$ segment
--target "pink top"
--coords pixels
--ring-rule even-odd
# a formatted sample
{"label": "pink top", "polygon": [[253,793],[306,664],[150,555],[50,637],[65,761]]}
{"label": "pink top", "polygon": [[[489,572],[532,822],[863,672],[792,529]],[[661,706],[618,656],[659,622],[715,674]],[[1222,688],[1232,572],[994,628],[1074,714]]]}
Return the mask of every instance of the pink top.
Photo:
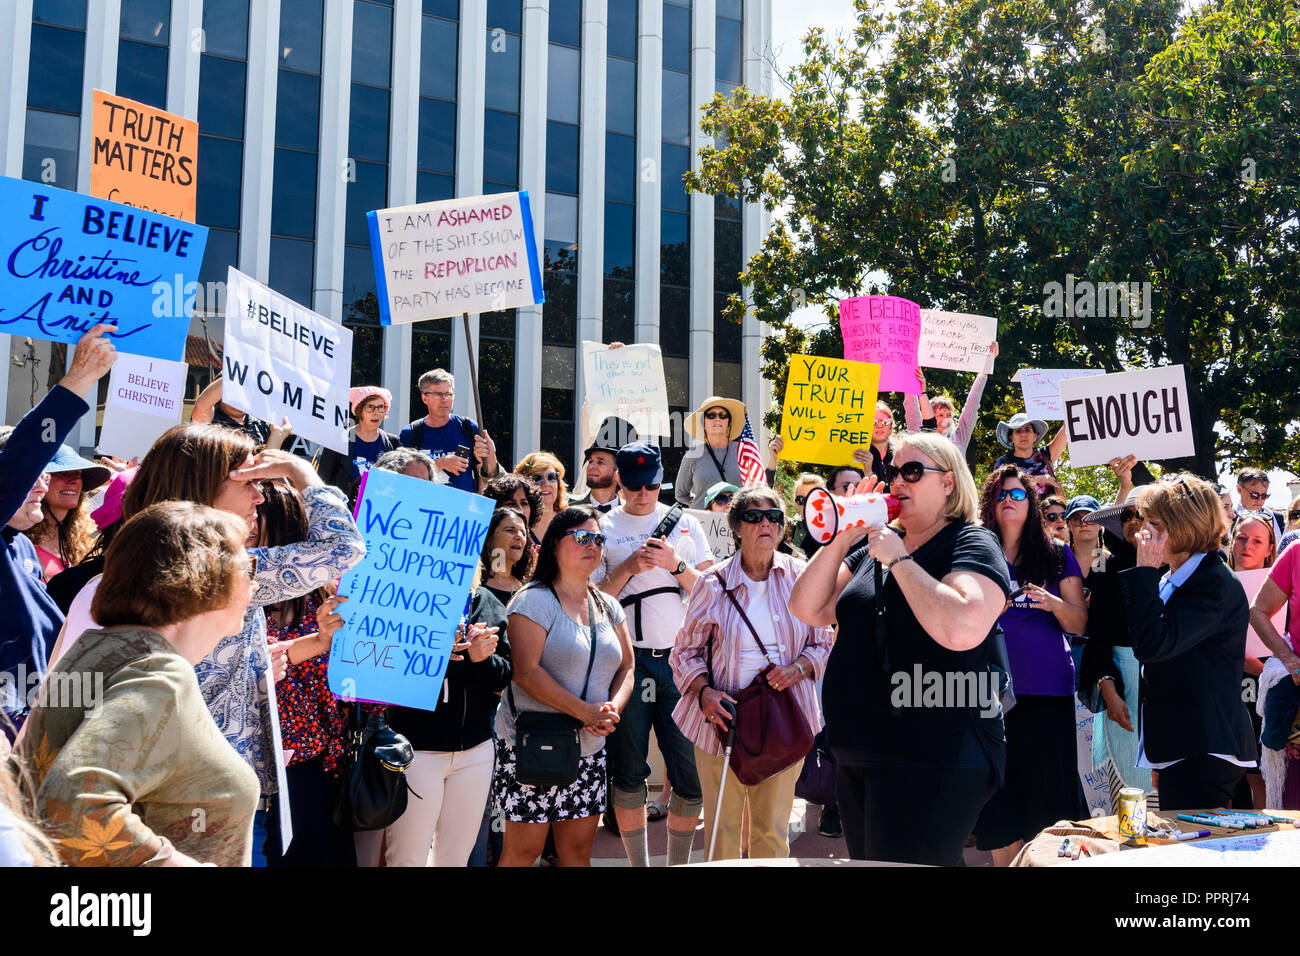
{"label": "pink top", "polygon": [[[1300,549],[1296,546],[1299,542],[1292,542],[1269,569],[1269,578],[1288,598],[1289,619],[1295,627],[1295,622],[1300,622]],[[1290,646],[1295,650],[1295,643],[1289,634],[1283,634]]]}
{"label": "pink top", "polygon": [[[707,672],[707,644],[713,638],[712,669],[714,687],[735,696],[742,664],[743,642],[754,642],[754,636],[722,589],[723,582],[743,607],[749,603],[739,553],[701,576],[692,593],[683,626],[678,633],[670,657],[675,683],[683,694],[672,715],[683,735],[705,752],[718,757],[724,752],[716,730],[705,721],[696,697],[687,691],[696,677]],[[795,683],[787,692],[793,694],[814,732],[821,730],[822,720],[814,683],[822,678],[832,645],[832,628],[806,626],[787,611],[774,622],[782,660],[792,662],[801,655],[813,665],[813,677]],[[777,552],[768,582],[772,608],[788,608],[791,589],[807,563]]]}
{"label": "pink top", "polygon": [[53,577],[69,567],[68,563],[64,561],[58,553],[52,552],[37,545],[35,549],[42,568],[43,577],[47,582]]}

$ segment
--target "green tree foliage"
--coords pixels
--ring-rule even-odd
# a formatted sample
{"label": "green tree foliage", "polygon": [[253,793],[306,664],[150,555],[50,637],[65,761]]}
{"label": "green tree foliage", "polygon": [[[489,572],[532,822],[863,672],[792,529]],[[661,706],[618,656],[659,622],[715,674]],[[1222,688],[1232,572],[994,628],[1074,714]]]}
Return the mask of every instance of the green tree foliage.
{"label": "green tree foliage", "polygon": [[[803,62],[788,73],[782,100],[740,90],[705,107],[702,127],[722,145],[703,149],[700,169],[686,178],[691,189],[759,201],[778,215],[743,276],[751,301],[733,295],[727,314],[738,322],[748,307],[774,333],[763,343],[764,370],[781,405],[789,353],[842,354],[834,303],[844,295],[889,292],[929,307],[998,316],[1001,352],[968,457],[980,469],[1001,453],[991,424],[1020,408],[1020,389],[1009,378],[1020,367],[1097,367],[1111,371],[1181,363],[1186,367],[1198,455],[1169,465],[1214,475],[1217,456],[1239,464],[1296,467],[1300,440],[1283,425],[1300,417],[1300,390],[1290,386],[1300,320],[1296,222],[1300,161],[1300,25],[1294,3],[1212,0],[1185,20],[1176,0],[902,0],[893,14],[872,0],[854,0],[860,19],[851,37],[832,39],[816,28],[803,40]],[[1053,316],[1048,291],[1071,275],[1077,283],[1150,283],[1151,322],[1078,300]],[[787,320],[804,301],[825,307],[828,326],[806,331]],[[927,371],[932,389],[963,399],[969,375]],[[1090,479],[1100,489],[1109,473]]]}

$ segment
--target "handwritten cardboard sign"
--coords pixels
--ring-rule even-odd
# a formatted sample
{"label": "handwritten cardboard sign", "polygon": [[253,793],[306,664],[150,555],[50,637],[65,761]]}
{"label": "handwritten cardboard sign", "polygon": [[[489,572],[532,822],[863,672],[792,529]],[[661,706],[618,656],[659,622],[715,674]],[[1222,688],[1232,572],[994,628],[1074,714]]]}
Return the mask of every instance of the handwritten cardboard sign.
{"label": "handwritten cardboard sign", "polygon": [[184,408],[184,392],[188,366],[184,363],[123,354],[118,357],[110,373],[109,385],[98,446],[100,452],[126,460],[144,455],[155,440],[171,427],[181,422]]}
{"label": "handwritten cardboard sign", "polygon": [[[1234,573],[1244,589],[1248,602],[1253,602],[1264,582],[1269,577],[1270,569],[1266,569],[1235,571]],[[1273,656],[1274,652],[1268,649],[1256,630],[1248,625],[1246,649],[1246,654],[1259,658]],[[1287,606],[1285,602],[1271,620],[1279,635],[1286,636]]]}
{"label": "handwritten cardboard sign", "polygon": [[[181,361],[190,319],[173,315],[170,307],[172,282],[184,284],[197,279],[208,235],[206,227],[41,184],[0,176],[0,207],[7,212],[0,227],[0,333],[73,344],[96,323],[112,322],[118,330],[108,334],[119,352]],[[166,295],[159,308],[160,291]]]}
{"label": "handwritten cardboard sign", "polygon": [[1105,464],[1114,458],[1139,453],[1146,460],[1164,460],[1192,456],[1195,452],[1183,365],[1063,380],[1059,383],[1072,467]]}
{"label": "handwritten cardboard sign", "polygon": [[527,191],[462,198],[367,212],[382,325],[400,324],[467,313],[497,311],[545,302],[530,203]]}
{"label": "handwritten cardboard sign", "polygon": [[610,349],[598,342],[582,341],[588,415],[592,421],[601,422],[608,416],[617,416],[627,421],[643,435],[666,435],[671,432],[662,354],[657,344],[639,344]]}
{"label": "handwritten cardboard sign", "polygon": [[844,299],[839,302],[840,325],[844,346],[844,359],[851,361],[876,363],[880,366],[879,390],[887,392],[899,391],[911,394],[920,394],[921,386],[916,374],[921,319],[919,305],[902,297],[877,295]]}
{"label": "handwritten cardboard sign", "polygon": [[997,321],[995,317],[924,309],[919,312],[921,325],[918,343],[918,364],[924,367],[981,373],[985,371],[990,356],[989,344],[997,339]]}
{"label": "handwritten cardboard sign", "polygon": [[1012,377],[1012,381],[1021,383],[1026,413],[1032,418],[1048,420],[1061,420],[1063,416],[1060,399],[1060,382],[1067,379],[1088,377],[1106,374],[1104,370],[1082,369],[1021,369]]}
{"label": "handwritten cardboard sign", "polygon": [[727,519],[727,514],[694,509],[686,509],[685,513],[695,518],[703,528],[716,562],[722,562],[734,554],[738,546]]}
{"label": "handwritten cardboard sign", "polygon": [[198,134],[198,122],[96,88],[93,92],[90,191],[93,196],[192,222],[196,219]]}
{"label": "handwritten cardboard sign", "polygon": [[336,696],[435,710],[457,627],[466,608],[472,580],[482,552],[494,501],[451,487],[371,467],[363,477],[357,504],[357,523],[368,549],[364,560],[341,578],[339,593],[349,598],[339,609],[346,622],[332,640],[328,670],[329,687]]}
{"label": "handwritten cardboard sign", "polygon": [[880,367],[874,364],[795,354],[790,359],[781,426],[784,443],[779,458],[834,466],[854,463],[854,449],[870,446],[874,426]]}
{"label": "handwritten cardboard sign", "polygon": [[296,434],[347,455],[346,431],[351,422],[349,401],[353,332],[309,310],[231,267],[228,272],[226,303],[226,335],[223,358],[223,401],[277,426],[286,416]]}

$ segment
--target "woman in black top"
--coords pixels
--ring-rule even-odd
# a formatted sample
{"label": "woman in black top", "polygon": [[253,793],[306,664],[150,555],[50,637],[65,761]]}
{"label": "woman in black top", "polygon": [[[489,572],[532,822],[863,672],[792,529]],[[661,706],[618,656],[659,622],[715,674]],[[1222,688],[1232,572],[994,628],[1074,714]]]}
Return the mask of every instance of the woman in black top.
{"label": "woman in black top", "polygon": [[[997,538],[977,524],[977,493],[966,463],[953,442],[934,433],[917,433],[898,439],[889,476],[902,508],[895,528],[877,525],[845,531],[819,550],[793,587],[789,608],[809,625],[839,624],[839,634],[827,668],[822,696],[827,732],[838,766],[838,802],[851,858],[959,866],[965,841],[982,807],[1001,783],[1004,761],[1004,736],[1000,702],[1002,675],[992,661],[991,647],[1011,588]],[[883,591],[876,593],[876,563],[884,569]],[[874,476],[859,485],[859,494],[877,489]],[[877,628],[877,611],[883,612],[883,628]]]}

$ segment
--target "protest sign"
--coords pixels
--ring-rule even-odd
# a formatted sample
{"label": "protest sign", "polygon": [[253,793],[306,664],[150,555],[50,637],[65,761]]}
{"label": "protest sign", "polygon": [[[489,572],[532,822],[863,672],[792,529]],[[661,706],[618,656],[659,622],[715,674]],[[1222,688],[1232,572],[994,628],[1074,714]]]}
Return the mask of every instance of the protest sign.
{"label": "protest sign", "polygon": [[784,445],[779,455],[781,459],[830,465],[853,464],[853,450],[870,446],[874,425],[880,368],[875,364],[796,354],[790,357],[781,427]]}
{"label": "protest sign", "polygon": [[172,284],[197,280],[209,230],[205,227],[41,184],[0,176],[0,207],[8,212],[0,228],[0,314],[0,333],[73,344],[96,323],[112,323],[118,328],[108,335],[119,352],[177,361],[182,360],[189,316],[169,316],[170,308],[156,308],[160,287],[170,304]]}
{"label": "protest sign", "polygon": [[273,291],[230,266],[228,270],[222,396],[223,401],[274,426],[287,417],[295,434],[347,455],[346,431],[351,422],[348,395],[351,371],[353,332]]}
{"label": "protest sign", "polygon": [[981,373],[985,371],[990,355],[989,344],[997,339],[997,319],[993,317],[922,309],[920,313],[920,330],[918,342],[918,364],[924,367]]}
{"label": "protest sign", "polygon": [[171,427],[181,422],[184,405],[184,391],[188,367],[185,363],[120,354],[111,370],[98,447],[101,453],[127,460],[144,455],[155,440]]}
{"label": "protest sign", "polygon": [[148,105],[96,89],[93,93],[90,195],[191,222],[196,219],[198,122]]}
{"label": "protest sign", "polygon": [[381,324],[400,324],[461,314],[503,310],[545,302],[531,210],[527,191],[462,198],[367,212]]}
{"label": "protest sign", "polygon": [[[1266,569],[1235,571],[1235,575],[1243,587],[1248,602],[1253,602],[1264,582],[1268,578],[1270,571]],[[1246,654],[1259,658],[1274,656],[1274,652],[1269,650],[1253,626],[1248,626],[1246,649]],[[1271,620],[1278,634],[1285,637],[1286,629],[1287,605],[1284,603],[1277,613],[1272,616]]]}
{"label": "protest sign", "polygon": [[457,627],[464,612],[494,506],[490,499],[424,480],[373,468],[363,475],[355,514],[367,548],[363,561],[341,578],[339,593],[349,599],[339,607],[345,623],[332,639],[328,669],[329,688],[336,696],[435,710]]}
{"label": "protest sign", "polygon": [[1081,369],[1021,369],[1012,377],[1012,381],[1021,383],[1025,406],[1025,410],[1029,417],[1050,420],[1061,420],[1063,416],[1060,399],[1059,383],[1066,379],[1105,375],[1104,370]]}
{"label": "protest sign", "polygon": [[737,549],[737,544],[728,522],[726,512],[719,513],[694,509],[686,509],[684,513],[693,517],[701,524],[709,543],[715,562],[721,562],[733,555]]}
{"label": "protest sign", "polygon": [[879,364],[880,368],[878,389],[886,392],[899,391],[911,394],[920,394],[921,384],[915,373],[918,365],[918,343],[921,326],[919,306],[912,301],[894,296],[873,295],[843,299],[839,304],[840,324],[846,360]]}
{"label": "protest sign", "polygon": [[1072,468],[1106,463],[1114,458],[1139,453],[1146,460],[1164,460],[1192,456],[1195,451],[1183,366],[1177,365],[1143,370],[1064,380],[1059,384]]}
{"label": "protest sign", "polygon": [[639,344],[610,349],[598,342],[582,341],[582,347],[589,420],[601,423],[607,416],[618,416],[629,422],[642,435],[670,435],[670,425],[662,353],[656,344]]}

